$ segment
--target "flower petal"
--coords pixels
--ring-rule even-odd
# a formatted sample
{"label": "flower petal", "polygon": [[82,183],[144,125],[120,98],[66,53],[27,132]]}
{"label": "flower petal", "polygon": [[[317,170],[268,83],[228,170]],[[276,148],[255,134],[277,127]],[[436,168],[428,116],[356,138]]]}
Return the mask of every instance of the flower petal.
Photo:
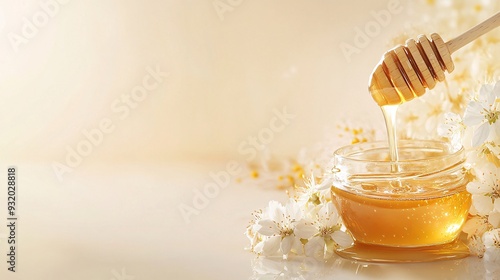
{"label": "flower petal", "polygon": [[300,206],[297,202],[292,199],[291,198],[285,206],[285,210],[286,216],[289,216],[291,220],[300,220],[302,217],[302,210]]}
{"label": "flower petal", "polygon": [[310,222],[306,220],[301,220],[296,224],[294,232],[295,235],[300,238],[307,239],[314,235],[318,232],[317,228]]}
{"label": "flower petal", "polygon": [[494,125],[494,130],[496,135],[496,139],[500,139],[500,120],[497,119],[494,124],[493,127]]}
{"label": "flower petal", "polygon": [[326,190],[331,188],[333,184],[333,177],[330,175],[328,174],[323,177],[321,183],[315,188],[319,191]]}
{"label": "flower petal", "polygon": [[493,205],[492,198],[488,196],[482,195],[473,195],[472,198],[472,202],[478,213],[478,214],[483,215],[489,215],[490,213],[493,209]]}
{"label": "flower petal", "polygon": [[454,126],[450,124],[446,124],[445,122],[445,124],[441,124],[437,127],[437,131],[438,135],[445,137],[449,137],[453,135]]}
{"label": "flower petal", "polygon": [[480,103],[473,101],[471,101],[467,106],[464,113],[463,122],[466,126],[472,126],[476,125],[480,123],[484,120],[484,116],[481,114],[481,110],[483,110],[483,108]]}
{"label": "flower petal", "polygon": [[263,245],[262,250],[263,255],[268,256],[276,255],[277,252],[280,246],[281,236],[272,236],[262,241]]}
{"label": "flower petal", "polygon": [[266,236],[272,236],[278,233],[279,231],[278,227],[277,227],[275,222],[271,220],[267,219],[266,220],[262,220],[258,222],[258,224],[260,227],[258,230],[259,233]]}
{"label": "flower petal", "polygon": [[305,245],[305,250],[306,256],[321,257],[324,255],[325,246],[325,242],[323,237],[317,236],[310,238],[309,240]]}
{"label": "flower petal", "polygon": [[326,219],[328,219],[330,215],[329,214],[330,211],[329,206],[330,202],[327,203],[322,205],[317,214],[320,221],[326,221]]}
{"label": "flower petal", "polygon": [[338,214],[335,207],[332,202],[328,202],[323,205],[321,209],[318,213],[318,219],[322,226],[327,227],[331,227],[335,226],[338,222],[339,219]]}
{"label": "flower petal", "polygon": [[500,229],[494,229],[483,234],[483,241],[484,245],[488,248],[491,247],[495,247],[495,241],[500,240]]}
{"label": "flower petal", "polygon": [[487,194],[492,192],[493,190],[492,186],[489,185],[483,182],[474,181],[469,183],[468,183],[466,187],[467,191],[471,193],[472,194],[477,194],[482,195]]}
{"label": "flower petal", "polygon": [[[479,100],[483,102],[488,102],[486,103],[491,104],[491,96],[495,97],[494,96],[492,93],[493,89],[493,85],[489,84],[483,84],[480,89],[479,96]],[[494,99],[493,100],[494,102]]]}
{"label": "flower petal", "polygon": [[500,226],[500,212],[495,212],[491,214],[490,214],[488,218],[488,222],[495,228],[499,228]]}
{"label": "flower petal", "polygon": [[494,202],[494,208],[496,211],[500,213],[500,198],[496,198]]}
{"label": "flower petal", "polygon": [[471,237],[473,235],[479,235],[479,236],[483,234],[486,227],[486,224],[484,218],[477,216],[473,216],[473,217],[467,220],[462,229],[462,231],[468,234],[468,237]]}
{"label": "flower petal", "polygon": [[282,204],[276,201],[271,201],[269,202],[268,211],[269,217],[270,219],[279,223],[282,222],[282,221],[284,217],[284,208]]}
{"label": "flower petal", "polygon": [[497,81],[492,91],[492,94],[498,98],[500,98],[500,82],[498,81]]}
{"label": "flower petal", "polygon": [[490,133],[491,126],[488,122],[484,122],[483,124],[478,127],[474,130],[474,134],[472,140],[472,146],[475,147],[476,147],[484,143],[484,142],[488,137]]}
{"label": "flower petal", "polygon": [[281,250],[284,255],[287,255],[290,251],[295,240],[295,237],[292,235],[286,235],[281,241]]}
{"label": "flower petal", "polygon": [[485,249],[483,242],[481,238],[477,236],[473,236],[473,237],[469,239],[468,245],[471,255],[477,256],[479,257],[483,257]]}
{"label": "flower petal", "polygon": [[299,255],[304,255],[304,246],[301,240],[297,237],[295,237],[295,241],[294,241],[292,246],[291,251]]}
{"label": "flower petal", "polygon": [[353,240],[351,236],[345,232],[338,230],[340,231],[335,231],[335,232],[331,234],[332,239],[341,247],[344,248],[352,245],[353,244]]}
{"label": "flower petal", "polygon": [[455,113],[450,112],[446,112],[444,115],[445,119],[445,123],[452,123],[456,124],[460,123],[462,119],[460,115]]}

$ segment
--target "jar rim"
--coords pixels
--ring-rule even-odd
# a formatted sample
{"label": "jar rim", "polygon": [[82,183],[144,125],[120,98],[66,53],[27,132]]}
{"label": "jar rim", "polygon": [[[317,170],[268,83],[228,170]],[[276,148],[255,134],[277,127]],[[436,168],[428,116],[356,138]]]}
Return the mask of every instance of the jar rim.
{"label": "jar rim", "polygon": [[[397,142],[400,154],[412,155],[417,154],[421,157],[404,159],[396,163],[397,168],[394,172],[395,163],[389,160],[388,143],[383,141],[354,144],[340,148],[334,153],[333,184],[334,188],[342,189],[346,191],[368,196],[387,199],[393,195],[401,198],[400,186],[409,186],[413,189],[406,193],[409,199],[415,199],[415,195],[426,196],[441,193],[444,188],[447,192],[463,187],[466,181],[463,165],[465,161],[465,153],[463,147],[455,147],[448,142],[431,140],[402,140]],[[436,182],[432,188],[421,188],[429,182]],[[376,186],[383,186],[373,190],[369,189]],[[392,187],[395,182],[397,187]],[[369,156],[364,158],[365,154]]]}
{"label": "jar rim", "polygon": [[[440,160],[450,160],[456,156],[458,162],[464,155],[464,150],[463,146],[455,147],[449,142],[433,140],[427,140],[412,139],[408,140],[398,140],[398,149],[418,148],[421,149],[440,149],[443,154],[424,158],[407,158],[399,159],[398,163],[403,164],[407,163],[412,164],[419,161]],[[388,150],[388,141],[375,141],[373,142],[367,142],[348,145],[337,149],[334,153],[334,157],[353,162],[369,162],[383,164],[391,164],[390,160],[386,159],[364,159],[359,157],[359,153],[365,153],[372,150]]]}

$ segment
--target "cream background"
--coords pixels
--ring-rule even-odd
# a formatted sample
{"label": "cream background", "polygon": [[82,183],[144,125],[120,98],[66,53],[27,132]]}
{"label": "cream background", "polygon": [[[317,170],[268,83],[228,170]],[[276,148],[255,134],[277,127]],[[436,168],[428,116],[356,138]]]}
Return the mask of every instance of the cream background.
{"label": "cream background", "polygon": [[[342,42],[353,44],[356,27],[362,27],[373,18],[369,12],[385,9],[389,1],[289,1],[244,1],[220,19],[211,1],[72,1],[60,6],[59,12],[26,44],[21,44],[17,53],[9,41],[8,33],[22,34],[23,17],[32,18],[44,1],[0,1],[0,91],[4,98],[0,105],[0,150],[3,158],[14,160],[46,160],[63,162],[68,145],[74,148],[83,138],[80,130],[96,128],[103,117],[113,117],[117,128],[85,159],[85,164],[106,160],[163,160],[240,157],[237,150],[239,143],[268,125],[274,108],[280,110],[284,107],[297,116],[285,130],[277,134],[269,147],[280,155],[295,155],[298,149],[315,142],[340,119],[351,118],[362,121],[381,121],[381,114],[366,90],[370,72],[387,47],[387,40],[400,31],[409,8],[405,1],[400,1],[405,10],[391,19],[390,25],[371,40],[370,44],[348,62],[338,46]],[[146,67],[156,65],[170,73],[169,78],[154,91],[124,121],[119,121],[110,108],[111,102],[140,83]]]}

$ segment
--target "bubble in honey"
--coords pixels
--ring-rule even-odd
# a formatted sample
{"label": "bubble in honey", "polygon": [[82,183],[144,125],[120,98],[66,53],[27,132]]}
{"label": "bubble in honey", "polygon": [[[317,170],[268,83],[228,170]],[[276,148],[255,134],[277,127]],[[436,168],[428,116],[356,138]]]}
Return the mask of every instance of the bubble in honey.
{"label": "bubble in honey", "polygon": [[397,194],[403,194],[412,192],[413,188],[410,186],[406,184],[402,184],[401,181],[397,180],[395,180],[390,182],[391,190],[392,193]]}
{"label": "bubble in honey", "polygon": [[362,183],[361,186],[363,190],[370,191],[377,191],[377,185],[370,183]]}

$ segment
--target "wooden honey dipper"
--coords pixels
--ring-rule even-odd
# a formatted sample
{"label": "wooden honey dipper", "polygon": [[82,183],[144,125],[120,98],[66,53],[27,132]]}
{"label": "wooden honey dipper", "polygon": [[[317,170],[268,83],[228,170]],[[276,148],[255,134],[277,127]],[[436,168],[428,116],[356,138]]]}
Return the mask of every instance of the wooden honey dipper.
{"label": "wooden honey dipper", "polygon": [[407,40],[404,46],[400,45],[385,53],[378,65],[375,68],[370,79],[369,88],[372,96],[379,106],[390,105],[396,105],[411,100],[424,94],[427,88],[432,89],[436,85],[436,81],[443,81],[445,78],[444,71],[451,73],[454,69],[454,65],[451,58],[451,54],[486,33],[499,26],[500,26],[500,12],[472,28],[461,35],[445,43],[441,37],[435,33],[431,34],[431,41],[424,35],[420,35],[417,40],[411,39]]}

